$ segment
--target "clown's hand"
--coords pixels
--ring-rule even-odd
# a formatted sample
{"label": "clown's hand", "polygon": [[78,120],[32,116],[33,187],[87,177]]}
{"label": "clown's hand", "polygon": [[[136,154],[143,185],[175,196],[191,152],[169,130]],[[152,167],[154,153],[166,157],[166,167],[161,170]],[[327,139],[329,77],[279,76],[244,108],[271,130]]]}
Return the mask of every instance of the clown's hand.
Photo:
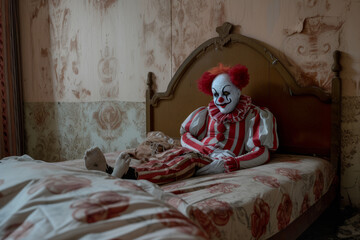
{"label": "clown's hand", "polygon": [[225,172],[231,172],[239,170],[240,167],[238,161],[235,160],[235,158],[228,158],[225,162],[224,166],[225,170]]}
{"label": "clown's hand", "polygon": [[224,162],[224,171],[227,172],[231,172],[235,171],[239,169],[239,165],[235,158],[236,157],[234,153],[228,150],[216,149],[215,150],[215,151],[208,156],[212,158],[212,159],[216,159],[220,160]]}
{"label": "clown's hand", "polygon": [[196,173],[196,175],[214,174],[227,172],[236,171],[238,168],[237,163],[235,160],[235,154],[228,150],[216,149],[213,152],[208,155],[213,161],[213,162],[199,169]]}
{"label": "clown's hand", "polygon": [[220,159],[227,160],[227,159],[236,157],[234,153],[228,150],[225,150],[219,149],[218,148],[216,149],[210,154],[209,155],[210,158],[216,159]]}

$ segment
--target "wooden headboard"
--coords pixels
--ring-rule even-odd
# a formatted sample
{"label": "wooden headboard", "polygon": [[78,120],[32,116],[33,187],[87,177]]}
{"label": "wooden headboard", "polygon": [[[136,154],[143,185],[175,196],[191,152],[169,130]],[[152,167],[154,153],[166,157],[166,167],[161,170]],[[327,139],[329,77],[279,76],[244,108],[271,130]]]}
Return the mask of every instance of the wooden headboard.
{"label": "wooden headboard", "polygon": [[298,154],[319,155],[331,158],[331,162],[337,167],[340,154],[340,119],[341,83],[339,75],[341,68],[339,64],[340,52],[334,52],[334,64],[332,69],[334,76],[332,83],[332,93],[329,94],[317,87],[300,87],[288,70],[288,67],[259,41],[237,34],[231,34],[233,26],[229,23],[225,23],[216,29],[220,36],[206,41],[193,51],[178,69],[168,86],[166,92],[157,93],[153,91],[153,83],[156,76],[152,73],[148,73],[148,87],[146,100],[147,114],[147,131],[161,131],[173,138],[179,138],[180,125],[191,112],[200,106],[207,106],[211,98],[198,90],[197,81],[204,72],[220,63],[231,66],[238,63],[248,66],[251,83],[243,89],[242,93],[251,96],[255,105],[266,107],[275,115],[277,121],[279,140],[279,147],[278,152]]}

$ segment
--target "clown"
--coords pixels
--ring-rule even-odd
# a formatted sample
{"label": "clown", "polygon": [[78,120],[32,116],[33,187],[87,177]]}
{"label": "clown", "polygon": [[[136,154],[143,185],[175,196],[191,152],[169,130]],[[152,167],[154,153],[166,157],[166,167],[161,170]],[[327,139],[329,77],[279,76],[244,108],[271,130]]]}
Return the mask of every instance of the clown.
{"label": "clown", "polygon": [[269,160],[269,150],[276,150],[278,146],[278,141],[275,118],[269,110],[251,104],[251,98],[241,94],[242,89],[249,83],[249,77],[247,68],[239,64],[232,67],[226,67],[221,64],[218,66],[204,73],[198,82],[199,89],[206,94],[214,96],[212,100],[207,107],[201,107],[190,114],[181,127],[181,140],[182,146],[207,155],[216,161],[200,169],[196,174],[205,174],[236,171],[235,170],[252,167],[263,164]]}
{"label": "clown", "polygon": [[[136,168],[129,167],[131,157],[126,153],[120,153],[114,168],[109,167],[102,152],[97,148],[89,149],[85,154],[85,161],[87,169],[95,169],[105,171],[117,177],[136,179],[146,179],[155,183],[157,179],[162,179],[165,183],[178,179],[183,172],[196,172],[196,175],[223,173],[256,166],[266,163],[270,157],[270,151],[276,150],[278,146],[278,141],[275,118],[268,109],[258,107],[252,104],[249,96],[242,95],[242,90],[249,82],[248,68],[239,64],[232,67],[220,65],[204,73],[198,81],[198,89],[214,98],[206,107],[201,107],[192,112],[181,125],[180,131],[182,148],[175,151],[171,149],[167,154],[166,160],[176,161],[177,165],[166,162],[155,162],[154,166],[147,164]],[[192,158],[184,158],[184,153],[191,153]],[[179,169],[178,165],[187,166],[191,169]],[[156,166],[162,165],[165,169],[160,169]]]}

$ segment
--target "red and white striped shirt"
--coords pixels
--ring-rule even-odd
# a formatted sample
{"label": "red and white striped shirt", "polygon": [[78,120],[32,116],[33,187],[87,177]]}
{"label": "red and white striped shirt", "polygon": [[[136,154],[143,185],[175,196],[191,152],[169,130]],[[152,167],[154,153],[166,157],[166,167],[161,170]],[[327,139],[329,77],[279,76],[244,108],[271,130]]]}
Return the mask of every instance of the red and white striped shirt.
{"label": "red and white striped shirt", "polygon": [[234,160],[225,162],[228,166],[228,171],[233,171],[242,168],[253,167],[264,163],[269,160],[269,150],[276,150],[278,147],[278,141],[276,120],[272,113],[266,108],[261,108],[251,104],[251,98],[242,94],[239,103],[235,110],[227,114],[222,114],[212,100],[207,107],[201,107],[192,112],[182,124],[180,129],[182,146],[187,148],[204,154],[209,155],[215,151],[224,150],[229,150],[235,155]]}

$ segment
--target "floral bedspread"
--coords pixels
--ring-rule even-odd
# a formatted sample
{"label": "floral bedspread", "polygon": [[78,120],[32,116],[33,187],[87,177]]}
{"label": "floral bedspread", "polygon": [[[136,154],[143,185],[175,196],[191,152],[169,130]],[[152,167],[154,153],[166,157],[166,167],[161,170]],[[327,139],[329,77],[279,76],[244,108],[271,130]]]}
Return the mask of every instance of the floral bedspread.
{"label": "floral bedspread", "polygon": [[267,239],[284,228],[316,202],[329,188],[333,180],[335,173],[329,162],[319,158],[291,155],[274,155],[269,163],[261,166],[229,173],[196,177],[162,186],[162,189],[181,197],[181,202],[174,199],[170,203],[177,208],[200,226],[208,233],[211,239]]}
{"label": "floral bedspread", "polygon": [[49,163],[34,160],[27,156],[13,157],[0,160],[0,239],[136,239],[208,239],[207,235],[195,224],[173,207],[166,203],[179,198],[171,193],[164,192],[156,185],[146,181],[133,181],[114,178],[105,173],[85,170],[81,160],[58,163]]}
{"label": "floral bedspread", "polygon": [[[195,177],[165,185],[159,186],[143,180],[126,180],[114,178],[105,173],[86,170],[82,159],[56,163],[49,163],[34,160],[27,156],[9,158],[0,160],[0,239],[241,239],[266,239],[284,228],[316,202],[329,188],[335,176],[334,170],[328,161],[315,157],[288,155],[273,155],[269,163],[254,168],[228,173]],[[106,154],[107,162],[112,166],[119,152]]]}

